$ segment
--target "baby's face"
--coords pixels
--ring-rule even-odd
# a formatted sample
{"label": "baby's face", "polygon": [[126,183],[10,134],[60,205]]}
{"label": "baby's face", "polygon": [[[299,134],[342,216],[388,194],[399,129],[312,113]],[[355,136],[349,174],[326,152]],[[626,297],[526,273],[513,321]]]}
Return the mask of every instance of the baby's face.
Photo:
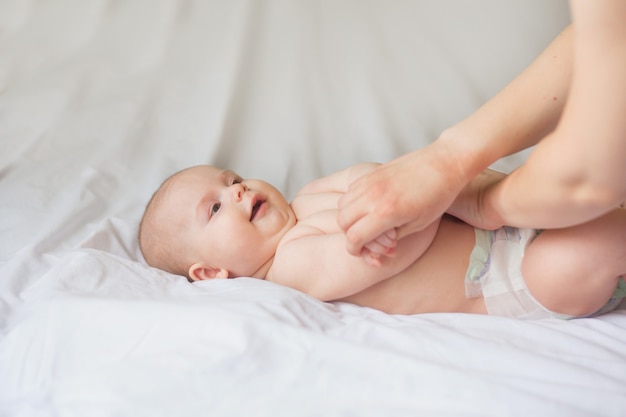
{"label": "baby's face", "polygon": [[232,171],[226,171],[210,166],[197,166],[184,171],[175,178],[167,191],[168,207],[169,214],[179,221],[184,230],[182,237],[189,246],[190,253],[196,261],[227,270],[230,276],[251,276],[274,255],[280,239],[296,222],[294,213],[282,194],[273,186],[261,180],[244,180]]}

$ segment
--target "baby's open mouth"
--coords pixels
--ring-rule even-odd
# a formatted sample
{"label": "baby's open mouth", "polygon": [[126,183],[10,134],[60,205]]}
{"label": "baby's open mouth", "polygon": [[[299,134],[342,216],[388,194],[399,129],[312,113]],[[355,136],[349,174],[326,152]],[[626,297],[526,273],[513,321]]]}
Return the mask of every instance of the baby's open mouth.
{"label": "baby's open mouth", "polygon": [[259,211],[259,210],[264,203],[264,201],[263,200],[259,200],[254,203],[252,208],[250,217],[250,221],[253,221]]}

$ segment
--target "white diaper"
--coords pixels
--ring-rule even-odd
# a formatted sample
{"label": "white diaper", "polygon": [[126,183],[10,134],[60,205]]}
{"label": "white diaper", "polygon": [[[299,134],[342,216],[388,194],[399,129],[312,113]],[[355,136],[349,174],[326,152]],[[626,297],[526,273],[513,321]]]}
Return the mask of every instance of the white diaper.
{"label": "white diaper", "polygon": [[[541,232],[533,229],[520,229],[509,227],[504,227],[493,231],[475,229],[476,244],[470,256],[470,263],[465,277],[466,289],[466,296],[471,298],[483,296],[486,307],[489,314],[528,319],[534,319],[551,317],[570,320],[573,316],[552,312],[540,304],[531,294],[526,285],[521,272],[522,262],[527,245]],[[625,282],[621,279],[613,298],[600,310],[591,316],[608,312],[616,308],[624,295]]]}

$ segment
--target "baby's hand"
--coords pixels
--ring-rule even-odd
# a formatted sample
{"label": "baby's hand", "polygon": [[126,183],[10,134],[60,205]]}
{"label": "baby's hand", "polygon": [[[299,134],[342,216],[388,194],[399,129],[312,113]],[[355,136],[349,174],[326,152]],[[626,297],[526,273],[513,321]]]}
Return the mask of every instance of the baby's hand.
{"label": "baby's hand", "polygon": [[361,257],[369,264],[373,266],[381,266],[381,257],[386,256],[390,257],[394,255],[397,242],[397,232],[395,228],[387,230],[387,231],[372,241],[365,244],[361,252]]}

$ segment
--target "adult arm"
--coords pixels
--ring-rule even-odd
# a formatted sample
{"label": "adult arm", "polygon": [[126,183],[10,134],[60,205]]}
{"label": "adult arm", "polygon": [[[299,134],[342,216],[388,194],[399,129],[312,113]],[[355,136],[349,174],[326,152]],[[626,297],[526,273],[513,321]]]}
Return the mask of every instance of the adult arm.
{"label": "adult arm", "polygon": [[348,251],[355,255],[361,254],[368,242],[390,229],[397,228],[399,238],[421,229],[438,217],[451,205],[459,193],[472,179],[499,158],[519,151],[535,144],[555,127],[567,97],[571,76],[573,31],[569,26],[539,55],[531,65],[500,92],[467,118],[443,132],[437,141],[426,147],[400,157],[378,168],[373,172],[354,182],[339,203],[340,212],[338,218],[339,225],[346,233]]}

